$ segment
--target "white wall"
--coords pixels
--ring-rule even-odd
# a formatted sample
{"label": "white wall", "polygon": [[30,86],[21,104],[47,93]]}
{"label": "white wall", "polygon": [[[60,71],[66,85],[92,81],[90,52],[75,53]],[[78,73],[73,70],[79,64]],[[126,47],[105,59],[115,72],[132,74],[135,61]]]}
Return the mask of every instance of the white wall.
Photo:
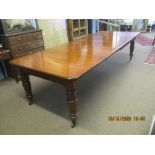
{"label": "white wall", "polygon": [[39,28],[43,30],[43,35],[45,48],[49,48],[60,44],[66,43],[68,40],[67,35],[66,24],[65,19],[38,19],[38,22]]}

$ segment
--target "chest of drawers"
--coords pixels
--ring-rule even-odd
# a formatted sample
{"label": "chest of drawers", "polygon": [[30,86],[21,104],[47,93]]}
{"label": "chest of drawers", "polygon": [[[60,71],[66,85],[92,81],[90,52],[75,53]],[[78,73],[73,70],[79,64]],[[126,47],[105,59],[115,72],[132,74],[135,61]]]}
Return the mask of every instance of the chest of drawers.
{"label": "chest of drawers", "polygon": [[15,34],[3,35],[0,36],[0,41],[2,44],[4,49],[6,49],[10,50],[12,57],[13,58],[14,58],[31,53],[35,51],[43,50],[44,49],[44,45],[42,33],[42,30],[34,30],[27,32],[23,32]]}

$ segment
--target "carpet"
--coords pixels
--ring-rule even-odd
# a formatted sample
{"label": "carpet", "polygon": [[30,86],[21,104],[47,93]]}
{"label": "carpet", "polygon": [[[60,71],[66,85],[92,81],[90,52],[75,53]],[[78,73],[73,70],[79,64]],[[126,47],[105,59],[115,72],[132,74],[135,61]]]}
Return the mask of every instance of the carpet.
{"label": "carpet", "polygon": [[155,64],[155,47],[153,47],[153,48],[147,59],[146,58],[145,64]]}
{"label": "carpet", "polygon": [[144,34],[140,34],[140,35],[136,37],[135,42],[144,46],[152,46],[153,42],[153,39],[143,35]]}
{"label": "carpet", "polygon": [[[78,98],[79,96],[77,125],[74,129],[70,127],[70,121],[68,118],[68,109],[66,101],[65,91],[62,86],[55,83],[32,76],[30,78],[32,85],[32,89],[34,96],[34,104],[30,106],[28,105],[21,82],[18,85],[13,79],[9,78],[0,81],[0,135],[11,135],[9,134],[17,135],[33,135],[89,135],[148,135],[150,127],[152,121],[152,117],[155,113],[155,96],[154,92],[155,84],[155,67],[149,67],[143,63],[148,55],[148,51],[151,51],[152,47],[150,46],[142,46],[138,44],[135,44],[134,56],[131,62],[128,55],[130,46],[129,45],[86,74],[78,82]],[[108,121],[108,116],[145,116],[145,121]]]}

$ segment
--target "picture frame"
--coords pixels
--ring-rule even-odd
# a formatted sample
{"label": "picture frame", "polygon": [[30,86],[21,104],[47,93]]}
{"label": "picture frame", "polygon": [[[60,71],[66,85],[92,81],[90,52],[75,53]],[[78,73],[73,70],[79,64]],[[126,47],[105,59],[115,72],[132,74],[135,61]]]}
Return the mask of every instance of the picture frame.
{"label": "picture frame", "polygon": [[146,19],[134,19],[133,22],[132,31],[142,32],[146,32],[147,31],[148,21],[150,20]]}

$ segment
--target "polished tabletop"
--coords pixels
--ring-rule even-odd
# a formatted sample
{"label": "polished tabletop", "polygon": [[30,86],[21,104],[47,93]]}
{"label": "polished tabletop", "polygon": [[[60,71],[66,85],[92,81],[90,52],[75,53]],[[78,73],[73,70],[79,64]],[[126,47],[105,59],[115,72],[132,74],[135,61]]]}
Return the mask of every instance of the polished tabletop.
{"label": "polished tabletop", "polygon": [[89,35],[86,37],[67,43],[48,49],[44,51],[40,51],[17,58],[12,60],[10,63],[14,65],[26,68],[48,74],[48,75],[52,75],[66,79],[76,79],[78,78],[92,68],[105,59],[111,55],[116,52],[127,44],[140,33],[138,32],[100,32],[98,33],[93,35]]}

